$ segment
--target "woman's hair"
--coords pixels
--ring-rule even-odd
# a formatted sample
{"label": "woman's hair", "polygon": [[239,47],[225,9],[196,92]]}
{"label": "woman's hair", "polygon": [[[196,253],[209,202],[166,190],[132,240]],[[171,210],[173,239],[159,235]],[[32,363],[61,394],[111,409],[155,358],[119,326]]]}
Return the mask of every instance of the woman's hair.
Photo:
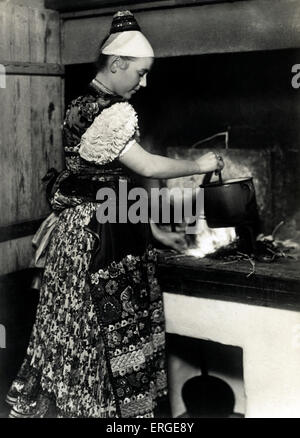
{"label": "woman's hair", "polygon": [[[95,62],[95,66],[96,70],[97,73],[103,70],[107,67],[109,59],[111,55],[106,55],[102,53],[102,48],[105,43],[109,37],[110,35],[109,33],[103,40],[100,45],[99,52],[99,53]],[[132,61],[136,58],[133,57],[127,56],[120,56],[120,57],[124,62],[122,67],[121,65],[121,68],[126,69],[128,65],[128,61]]]}

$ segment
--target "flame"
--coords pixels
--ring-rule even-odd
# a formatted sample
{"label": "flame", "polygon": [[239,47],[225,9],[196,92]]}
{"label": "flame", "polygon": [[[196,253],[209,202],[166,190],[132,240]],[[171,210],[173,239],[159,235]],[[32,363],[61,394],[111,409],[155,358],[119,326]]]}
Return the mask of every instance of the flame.
{"label": "flame", "polygon": [[233,242],[236,238],[235,228],[231,227],[225,228],[209,228],[205,219],[200,219],[198,222],[198,227],[196,235],[196,248],[189,248],[186,252],[187,255],[190,255],[195,257],[202,258],[209,254],[214,253],[218,249],[222,247],[226,246]]}

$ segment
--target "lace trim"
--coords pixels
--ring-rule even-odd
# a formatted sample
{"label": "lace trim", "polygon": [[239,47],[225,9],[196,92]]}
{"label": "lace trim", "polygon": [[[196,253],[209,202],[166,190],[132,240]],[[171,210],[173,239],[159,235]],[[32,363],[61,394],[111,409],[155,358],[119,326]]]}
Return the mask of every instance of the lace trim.
{"label": "lace trim", "polygon": [[119,102],[104,110],[97,116],[92,124],[81,138],[81,145],[79,151],[80,156],[84,159],[102,165],[112,161],[117,157],[134,135],[138,127],[138,122],[137,115],[132,106],[126,102]]}

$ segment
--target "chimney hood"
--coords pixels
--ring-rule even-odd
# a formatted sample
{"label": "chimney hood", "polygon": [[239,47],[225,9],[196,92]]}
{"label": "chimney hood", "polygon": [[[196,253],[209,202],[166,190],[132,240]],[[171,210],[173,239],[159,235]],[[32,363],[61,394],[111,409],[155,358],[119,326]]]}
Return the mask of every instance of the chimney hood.
{"label": "chimney hood", "polygon": [[[133,11],[144,32],[152,43],[157,57],[172,57],[177,56],[273,50],[300,48],[300,0],[247,0],[216,2],[212,0],[204,2],[200,0],[161,0],[159,1],[135,2],[120,6],[116,0],[112,6],[99,7],[95,9],[66,12],[61,12],[62,26],[62,61],[65,65],[72,64],[89,63],[95,60],[100,43],[110,28],[112,14],[120,9],[129,9]],[[108,4],[94,0],[91,4]],[[48,4],[52,2],[55,0],[48,0]]]}

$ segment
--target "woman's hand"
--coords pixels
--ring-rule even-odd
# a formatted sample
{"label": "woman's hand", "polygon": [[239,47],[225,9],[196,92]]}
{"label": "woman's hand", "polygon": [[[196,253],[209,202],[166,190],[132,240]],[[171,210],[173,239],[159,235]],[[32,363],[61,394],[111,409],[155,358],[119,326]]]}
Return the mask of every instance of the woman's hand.
{"label": "woman's hand", "polygon": [[186,250],[188,247],[185,237],[185,233],[183,232],[170,232],[162,231],[160,235],[160,239],[159,239],[162,244],[175,250],[178,252],[182,252]]}
{"label": "woman's hand", "polygon": [[214,152],[209,152],[197,159],[196,161],[199,167],[199,173],[207,173],[215,171],[220,171],[224,168],[224,164],[223,159],[220,155]]}
{"label": "woman's hand", "polygon": [[155,239],[164,245],[173,249],[179,252],[181,252],[187,249],[188,247],[187,241],[185,239],[185,233],[184,231],[178,232],[171,232],[162,230],[155,222],[150,219],[150,225],[152,232],[153,235]]}

